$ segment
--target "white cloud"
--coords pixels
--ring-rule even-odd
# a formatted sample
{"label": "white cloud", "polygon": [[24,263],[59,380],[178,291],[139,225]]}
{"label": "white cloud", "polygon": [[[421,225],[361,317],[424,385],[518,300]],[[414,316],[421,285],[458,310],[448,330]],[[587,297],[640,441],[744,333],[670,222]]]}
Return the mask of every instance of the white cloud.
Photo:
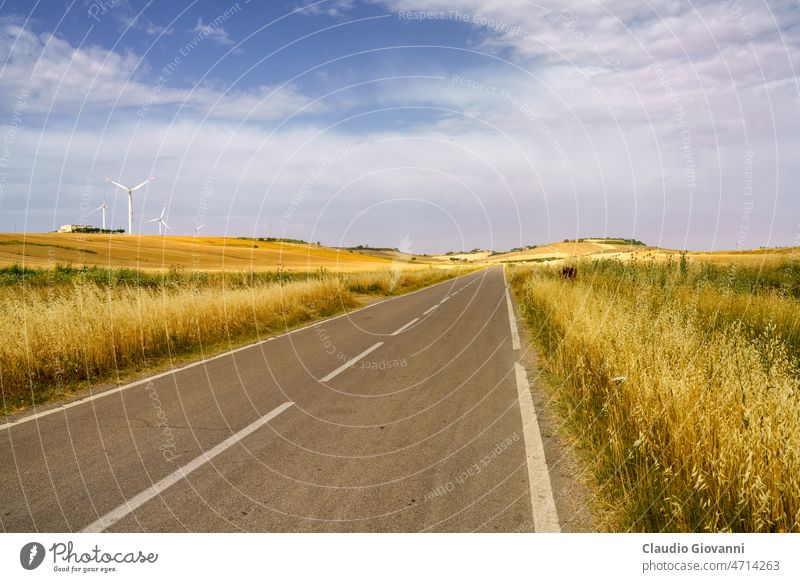
{"label": "white cloud", "polygon": [[[783,0],[767,4],[759,0],[704,1],[688,3],[671,0],[607,0],[601,3],[578,0],[543,0],[535,3],[524,0],[375,0],[393,11],[440,11],[438,17],[470,22],[480,39],[477,49],[508,60],[507,66],[496,64],[456,72],[515,96],[558,126],[558,135],[585,134],[602,150],[606,130],[623,134],[647,131],[660,146],[671,151],[682,148],[681,131],[689,131],[693,147],[714,155],[724,147],[740,152],[748,148],[782,151],[791,147],[800,131],[796,69],[800,62],[800,11],[795,1]],[[432,89],[432,99],[409,84],[408,92],[399,87],[390,98],[449,103],[503,127],[512,128],[515,123],[524,123],[524,116],[497,97],[480,90],[455,90],[454,86]],[[515,27],[523,33],[508,34]]]}
{"label": "white cloud", "polygon": [[331,17],[340,17],[355,7],[355,0],[307,0],[299,6],[303,9],[298,13],[313,16],[318,16],[323,15]]}
{"label": "white cloud", "polygon": [[[147,111],[160,106],[182,106],[184,111],[236,119],[248,116],[253,119],[280,120],[309,104],[311,100],[300,93],[295,86],[261,86],[249,89],[221,88],[209,83],[193,88],[181,87],[176,74],[157,71],[149,76],[158,80],[151,84],[144,80],[149,65],[133,52],[120,53],[96,46],[74,47],[67,41],[48,33],[38,35],[14,23],[0,21],[0,52],[8,55],[2,74],[2,84],[5,92],[13,96],[23,89],[28,91],[28,110],[34,112],[54,111],[63,113],[93,106],[142,108]],[[0,107],[8,107],[10,102],[4,101]]]}
{"label": "white cloud", "polygon": [[202,18],[198,18],[196,26],[190,31],[204,36],[221,46],[230,46],[235,44],[234,40],[230,38],[226,29],[220,26],[203,24]]}
{"label": "white cloud", "polygon": [[[518,0],[374,0],[395,11],[431,11],[441,13],[437,18],[453,19],[454,14],[482,33],[482,42],[476,47],[480,50],[500,51],[536,70],[555,65],[593,71],[595,78],[606,76],[613,81],[621,73],[649,68],[656,60],[688,79],[696,76],[697,83],[715,80],[730,69],[729,85],[737,86],[758,82],[762,71],[752,71],[758,62],[764,67],[762,82],[795,77],[795,64],[800,64],[800,14],[796,2],[785,0],[766,5],[758,0],[736,0],[687,3],[664,0],[644,3],[637,0],[611,0],[601,3],[578,0],[545,0],[534,3]],[[750,70],[746,78],[737,74],[741,67]],[[509,35],[513,27],[521,32]],[[751,48],[752,54],[741,54]]]}
{"label": "white cloud", "polygon": [[85,0],[90,16],[99,22],[105,15],[110,12],[114,19],[117,20],[124,31],[131,29],[140,30],[151,36],[172,34],[174,29],[153,22],[145,17],[144,13],[147,7],[141,10],[136,9],[126,0],[116,0],[109,4],[105,4],[96,0]]}

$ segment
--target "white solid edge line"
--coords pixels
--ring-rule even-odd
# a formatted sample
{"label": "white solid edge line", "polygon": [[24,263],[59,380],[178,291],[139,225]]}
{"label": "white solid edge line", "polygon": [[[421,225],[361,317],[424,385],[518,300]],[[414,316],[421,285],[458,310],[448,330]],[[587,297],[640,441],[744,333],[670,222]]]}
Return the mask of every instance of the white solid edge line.
{"label": "white solid edge line", "polygon": [[0,431],[7,429],[81,405],[91,401],[115,394],[160,378],[186,370],[235,353],[253,348],[274,340],[330,322],[391,301],[416,294],[456,280],[465,277],[475,274],[485,269],[480,269],[473,272],[404,294],[388,298],[333,317],[321,320],[302,327],[237,348],[195,361],[183,366],[145,377],[137,381],[82,398],[47,410],[29,415],[17,420],[0,424]]}
{"label": "white solid edge line", "polygon": [[84,528],[82,533],[98,533],[103,531],[152,499],[194,471],[274,418],[293,405],[293,402],[286,402],[233,435],[159,481],[127,501],[115,509],[107,513]]}
{"label": "white solid edge line", "polygon": [[401,327],[391,334],[393,336],[399,335],[401,333],[418,321],[419,321],[419,318],[416,318]]}
{"label": "white solid edge line", "polygon": [[512,346],[513,350],[520,350],[520,340],[515,318],[513,307],[507,286],[505,292],[506,297],[512,342]]}
{"label": "white solid edge line", "polygon": [[451,296],[446,296],[446,297],[442,299],[439,303],[442,304],[447,301],[450,297]]}
{"label": "white solid edge line", "polygon": [[522,422],[533,516],[534,528],[536,532],[557,533],[561,531],[544,450],[532,397],[525,370],[521,363],[516,362],[515,367],[520,409]]}
{"label": "white solid edge line", "polygon": [[433,311],[437,308],[438,308],[438,304],[433,306],[424,312],[423,315],[427,315]]}
{"label": "white solid edge line", "polygon": [[349,360],[344,364],[321,379],[320,382],[328,382],[336,376],[345,370],[349,368],[358,361],[382,345],[383,345],[383,342],[378,342],[376,344],[354,357]]}

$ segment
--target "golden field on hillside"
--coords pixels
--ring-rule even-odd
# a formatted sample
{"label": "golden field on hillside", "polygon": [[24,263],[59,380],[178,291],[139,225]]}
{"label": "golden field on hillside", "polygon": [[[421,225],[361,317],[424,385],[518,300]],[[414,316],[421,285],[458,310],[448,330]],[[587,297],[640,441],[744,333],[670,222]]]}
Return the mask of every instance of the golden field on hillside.
{"label": "golden field on hillside", "polygon": [[595,478],[615,516],[607,529],[636,531],[759,532],[800,530],[800,252],[775,253],[769,261],[752,262],[757,253],[744,253],[744,261],[709,260],[705,257],[652,257],[647,260],[587,259],[577,262],[578,278],[566,281],[559,265],[540,265],[509,268],[520,309],[537,346],[553,400],[558,404],[571,434],[593,466]]}
{"label": "golden field on hillside", "polygon": [[555,242],[506,251],[473,250],[466,252],[454,252],[429,256],[427,260],[435,263],[446,262],[464,262],[478,264],[495,264],[515,262],[544,262],[593,255],[616,253],[641,253],[652,248],[640,243],[633,244],[622,239],[580,239],[569,241]]}
{"label": "golden field on hillside", "polygon": [[260,271],[280,267],[307,270],[322,268],[347,271],[375,269],[393,264],[389,259],[315,245],[286,242],[271,242],[249,239],[213,237],[121,235],[115,234],[46,233],[42,234],[0,234],[0,266],[18,264],[30,267],[53,267],[58,264],[63,264],[146,269],[165,269],[175,266],[191,270],[213,271],[230,270],[251,270]]}

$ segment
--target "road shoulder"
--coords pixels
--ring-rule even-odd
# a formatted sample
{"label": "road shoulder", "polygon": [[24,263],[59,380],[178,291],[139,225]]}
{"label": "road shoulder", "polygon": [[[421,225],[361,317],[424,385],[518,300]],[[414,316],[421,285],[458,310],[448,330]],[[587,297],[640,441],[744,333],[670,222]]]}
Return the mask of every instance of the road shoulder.
{"label": "road shoulder", "polygon": [[562,533],[597,532],[599,498],[592,486],[592,476],[590,470],[581,460],[575,444],[570,437],[565,420],[557,409],[553,398],[554,392],[548,383],[539,366],[537,352],[526,324],[518,315],[516,299],[512,291],[511,298],[517,323],[521,347],[519,351],[518,361],[525,367],[541,434],[545,454],[550,472],[550,478]]}

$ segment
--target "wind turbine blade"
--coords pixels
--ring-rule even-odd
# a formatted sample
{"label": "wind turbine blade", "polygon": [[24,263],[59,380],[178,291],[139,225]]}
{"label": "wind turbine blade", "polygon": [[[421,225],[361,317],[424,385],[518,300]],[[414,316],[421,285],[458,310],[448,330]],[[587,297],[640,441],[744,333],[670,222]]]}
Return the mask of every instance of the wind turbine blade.
{"label": "wind turbine blade", "polygon": [[119,183],[114,181],[109,178],[106,178],[106,181],[110,182],[112,184],[121,188],[122,189],[127,191],[128,189],[127,187]]}
{"label": "wind turbine blade", "polygon": [[149,223],[159,221],[161,220],[160,217],[159,217],[145,221]]}
{"label": "wind turbine blade", "polygon": [[90,211],[89,214],[91,214],[98,211],[99,210],[103,209],[103,206],[102,206],[95,208],[96,209]]}
{"label": "wind turbine blade", "polygon": [[172,230],[171,228],[166,222],[162,221],[162,223],[167,230]]}
{"label": "wind turbine blade", "polygon": [[150,178],[144,182],[130,189],[132,191],[134,191],[148,184],[151,181],[155,179],[152,177]]}

